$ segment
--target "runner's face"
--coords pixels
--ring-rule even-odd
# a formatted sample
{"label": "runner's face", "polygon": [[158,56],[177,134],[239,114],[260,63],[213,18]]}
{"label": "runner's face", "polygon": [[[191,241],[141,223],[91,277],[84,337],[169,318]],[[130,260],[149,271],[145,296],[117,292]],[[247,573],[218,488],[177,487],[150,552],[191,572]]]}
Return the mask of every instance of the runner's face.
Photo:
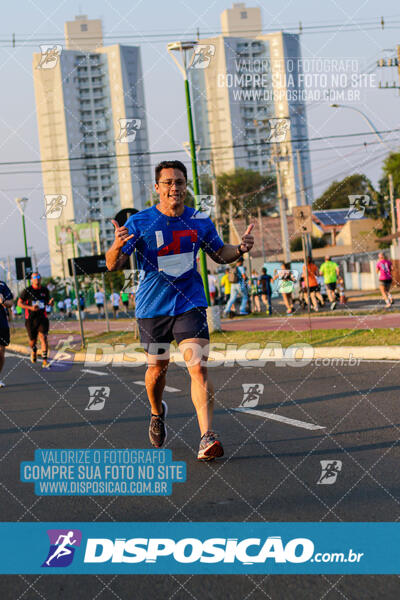
{"label": "runner's face", "polygon": [[169,212],[181,214],[183,210],[185,197],[186,197],[186,181],[183,173],[178,169],[169,168],[167,169],[162,169],[160,174],[159,183],[155,185],[156,192],[159,194],[160,200],[161,208]]}
{"label": "runner's face", "polygon": [[36,276],[37,275],[33,275],[32,278],[32,287],[35,288],[39,288],[41,285],[41,278]]}

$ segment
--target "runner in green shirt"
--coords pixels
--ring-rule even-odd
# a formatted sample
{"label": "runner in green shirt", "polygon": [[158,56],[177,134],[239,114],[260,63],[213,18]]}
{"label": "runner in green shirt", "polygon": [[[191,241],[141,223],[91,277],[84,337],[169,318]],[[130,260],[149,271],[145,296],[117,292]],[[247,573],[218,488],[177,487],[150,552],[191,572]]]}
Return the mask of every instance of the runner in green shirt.
{"label": "runner in green shirt", "polygon": [[339,267],[337,263],[333,262],[329,256],[325,256],[325,261],[320,268],[320,273],[324,278],[324,282],[326,286],[327,290],[328,297],[331,303],[331,310],[334,310],[336,306],[336,299],[335,292],[337,279],[339,275]]}
{"label": "runner in green shirt", "polygon": [[121,293],[120,294],[122,303],[125,309],[126,314],[127,313],[129,306],[129,295],[127,292],[121,291]]}

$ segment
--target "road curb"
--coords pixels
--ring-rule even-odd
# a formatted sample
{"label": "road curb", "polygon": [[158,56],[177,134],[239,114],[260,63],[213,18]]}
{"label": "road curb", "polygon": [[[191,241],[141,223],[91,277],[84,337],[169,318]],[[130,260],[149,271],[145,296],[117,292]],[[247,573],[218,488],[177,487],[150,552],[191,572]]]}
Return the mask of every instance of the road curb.
{"label": "road curb", "polygon": [[[274,362],[282,360],[287,361],[289,352],[291,360],[298,362],[319,359],[335,359],[352,360],[356,359],[367,360],[400,360],[400,346],[354,346],[332,347],[313,347],[307,344],[294,344],[288,348],[284,348],[271,344],[267,344],[259,349],[246,347],[241,349],[225,351],[221,350],[210,352],[210,362],[251,361],[255,362],[259,360]],[[134,360],[114,360],[114,350],[112,355],[105,354],[112,357],[106,362],[101,355],[99,360],[90,360],[90,366],[104,366],[111,363],[115,366],[133,366],[143,362],[144,357],[142,353],[135,353]],[[25,346],[17,344],[10,344],[7,349],[26,355],[30,355],[30,349]],[[75,363],[85,363],[88,357],[86,352],[77,352],[73,359]],[[183,363],[181,352],[174,352],[170,354],[171,362]],[[121,357],[121,351],[117,352]]]}

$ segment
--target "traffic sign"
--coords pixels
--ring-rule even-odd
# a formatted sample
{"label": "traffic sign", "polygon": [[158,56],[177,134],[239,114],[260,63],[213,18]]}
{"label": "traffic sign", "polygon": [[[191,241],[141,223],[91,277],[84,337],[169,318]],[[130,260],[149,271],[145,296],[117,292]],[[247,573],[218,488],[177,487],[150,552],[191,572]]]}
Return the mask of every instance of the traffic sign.
{"label": "traffic sign", "polygon": [[305,205],[303,206],[297,206],[293,208],[293,214],[295,223],[295,227],[296,233],[299,232],[302,234],[311,233],[312,231],[312,207],[309,205]]}
{"label": "traffic sign", "polygon": [[69,275],[74,276],[72,261],[74,261],[75,265],[76,275],[86,275],[90,274],[103,273],[108,271],[105,259],[105,254],[100,255],[86,256],[85,257],[69,258],[68,261]]}
{"label": "traffic sign", "polygon": [[25,257],[15,258],[16,273],[16,277],[18,281],[29,279],[32,273],[32,264],[31,257]]}

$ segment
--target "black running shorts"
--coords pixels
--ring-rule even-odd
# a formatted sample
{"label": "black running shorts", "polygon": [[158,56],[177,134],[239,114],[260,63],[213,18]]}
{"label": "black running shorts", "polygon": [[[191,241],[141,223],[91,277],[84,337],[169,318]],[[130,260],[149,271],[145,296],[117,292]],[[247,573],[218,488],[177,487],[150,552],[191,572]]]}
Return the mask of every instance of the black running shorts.
{"label": "black running shorts", "polygon": [[0,346],[8,346],[10,342],[10,331],[8,327],[3,327],[1,328],[0,329]]}
{"label": "black running shorts", "polygon": [[39,332],[40,333],[47,335],[49,330],[49,318],[42,316],[38,318],[27,318],[25,321],[25,327],[26,327],[29,339],[32,341],[36,340]]}
{"label": "black running shorts", "polygon": [[[150,345],[169,343],[175,339],[179,345],[183,340],[192,338],[199,339],[209,339],[209,335],[206,312],[206,308],[198,307],[179,315],[173,316],[159,316],[151,318],[147,318],[137,319],[139,329],[141,345],[148,351]],[[158,354],[164,351],[163,349],[154,352],[150,348],[150,354]]]}

